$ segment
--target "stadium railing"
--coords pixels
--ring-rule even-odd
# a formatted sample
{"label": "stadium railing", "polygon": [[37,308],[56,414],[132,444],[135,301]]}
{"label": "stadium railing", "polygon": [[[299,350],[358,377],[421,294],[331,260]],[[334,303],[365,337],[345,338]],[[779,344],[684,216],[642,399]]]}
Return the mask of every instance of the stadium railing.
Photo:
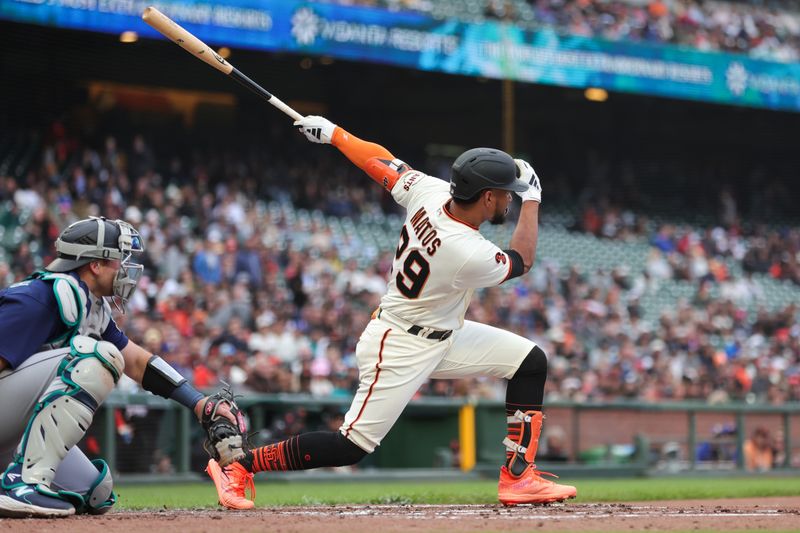
{"label": "stadium railing", "polygon": [[[538,465],[551,467],[565,474],[588,476],[613,473],[632,475],[693,471],[740,472],[744,470],[744,444],[751,430],[758,425],[770,429],[786,452],[775,469],[797,469],[800,444],[800,403],[777,406],[733,403],[714,405],[685,402],[672,403],[610,402],[589,403],[556,401],[548,403]],[[362,462],[360,469],[414,469],[437,468],[495,474],[505,455],[500,442],[505,434],[505,411],[502,402],[454,398],[427,398],[412,401],[378,450]],[[202,433],[189,411],[170,401],[148,394],[113,393],[99,412],[89,438],[94,440],[94,453],[105,458],[123,479],[132,474],[156,474],[185,475],[199,471],[206,458],[201,448]],[[280,394],[248,394],[238,400],[249,416],[254,443],[259,445],[282,436],[264,432],[285,414],[306,419],[311,430],[311,421],[321,421],[326,413],[343,414],[350,403],[350,398],[317,398],[306,395]],[[556,431],[567,444],[565,456],[554,458],[545,441]],[[142,422],[137,427],[139,441],[132,444],[123,417],[129,411]],[[143,467],[131,466],[130,461],[143,461]],[[158,465],[166,459],[169,469]]]}

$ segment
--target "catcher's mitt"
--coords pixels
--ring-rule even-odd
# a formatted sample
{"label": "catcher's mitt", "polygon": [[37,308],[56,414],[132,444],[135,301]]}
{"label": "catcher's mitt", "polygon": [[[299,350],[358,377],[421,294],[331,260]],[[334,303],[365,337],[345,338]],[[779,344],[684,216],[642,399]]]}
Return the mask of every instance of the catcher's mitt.
{"label": "catcher's mitt", "polygon": [[[209,397],[203,406],[201,423],[207,435],[207,439],[204,443],[205,450],[223,467],[244,458],[246,442],[246,425],[243,414],[236,403],[229,385],[225,384],[222,389]],[[235,426],[228,418],[217,413],[222,404],[227,404],[231,412],[238,422]]]}

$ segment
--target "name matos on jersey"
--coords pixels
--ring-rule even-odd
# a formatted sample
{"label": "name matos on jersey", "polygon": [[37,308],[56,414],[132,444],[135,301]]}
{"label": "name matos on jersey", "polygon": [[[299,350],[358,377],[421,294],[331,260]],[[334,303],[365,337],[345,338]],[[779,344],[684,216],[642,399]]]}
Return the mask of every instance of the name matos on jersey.
{"label": "name matos on jersey", "polygon": [[474,289],[499,285],[508,278],[511,262],[504,252],[482,236],[476,227],[454,216],[447,205],[450,199],[448,184],[443,180],[412,170],[404,173],[391,192],[395,200],[408,210],[401,230],[388,289],[381,301],[381,308],[417,325],[442,329],[454,329],[461,326]]}
{"label": "name matos on jersey", "polygon": [[[410,223],[422,247],[424,247],[428,255],[433,256],[441,245],[441,240],[438,236],[437,230],[433,228],[425,208],[421,207],[410,219]],[[405,224],[402,230],[405,231]]]}
{"label": "name matos on jersey", "polygon": [[[424,250],[429,256],[433,256],[441,243],[440,239],[436,238],[436,230],[432,228],[423,206],[415,215],[416,225],[413,218],[410,222],[416,237],[419,242],[411,249],[402,264],[402,269],[398,268],[398,262],[411,243],[411,237],[406,223],[401,229],[400,242],[396,251],[393,270],[397,271],[395,280],[398,291],[407,298],[412,299],[418,298],[430,275],[430,263],[422,254],[420,249]],[[435,242],[426,249],[422,243],[423,236],[428,239],[428,243]]]}

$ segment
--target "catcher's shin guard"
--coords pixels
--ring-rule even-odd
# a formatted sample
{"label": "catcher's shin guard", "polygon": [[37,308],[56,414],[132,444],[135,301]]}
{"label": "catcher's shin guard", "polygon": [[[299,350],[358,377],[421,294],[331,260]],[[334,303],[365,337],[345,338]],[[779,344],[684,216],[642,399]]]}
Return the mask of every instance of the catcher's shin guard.
{"label": "catcher's shin guard", "polygon": [[70,449],[82,438],[92,421],[94,413],[112,390],[124,370],[124,360],[122,354],[113,344],[84,336],[75,336],[70,342],[70,353],[62,360],[52,384],[36,406],[17,450],[14,462],[10,465],[8,471],[19,467],[20,476],[10,481],[7,475],[2,480],[2,488],[9,490],[26,484],[45,496],[58,498],[62,496],[61,491],[54,491],[51,486],[57,468]]}

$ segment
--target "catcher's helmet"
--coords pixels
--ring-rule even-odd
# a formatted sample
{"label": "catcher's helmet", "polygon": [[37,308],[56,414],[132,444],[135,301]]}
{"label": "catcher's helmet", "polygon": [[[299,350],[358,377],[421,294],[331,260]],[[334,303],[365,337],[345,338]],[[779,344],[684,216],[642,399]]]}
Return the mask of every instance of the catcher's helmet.
{"label": "catcher's helmet", "polygon": [[138,231],[130,224],[121,220],[108,220],[102,217],[90,217],[72,224],[62,231],[55,243],[57,258],[46,267],[47,271],[62,273],[72,271],[97,259],[119,260],[121,264],[113,283],[113,295],[119,297],[124,304],[134,292],[143,271],[143,266],[130,261],[133,254],[144,252],[144,243]]}
{"label": "catcher's helmet", "polygon": [[517,167],[512,157],[501,150],[486,148],[474,148],[463,153],[453,162],[450,186],[450,193],[452,197],[461,200],[467,200],[472,198],[478,193],[486,189],[498,189],[519,192],[524,192],[529,188],[529,184],[517,178]]}
{"label": "catcher's helmet", "polygon": [[125,221],[119,220],[108,220],[102,217],[91,217],[75,222],[62,231],[55,243],[57,258],[47,266],[46,270],[53,272],[68,272],[97,259],[105,259],[124,260],[134,253],[140,252],[144,250],[143,242],[137,230]]}

